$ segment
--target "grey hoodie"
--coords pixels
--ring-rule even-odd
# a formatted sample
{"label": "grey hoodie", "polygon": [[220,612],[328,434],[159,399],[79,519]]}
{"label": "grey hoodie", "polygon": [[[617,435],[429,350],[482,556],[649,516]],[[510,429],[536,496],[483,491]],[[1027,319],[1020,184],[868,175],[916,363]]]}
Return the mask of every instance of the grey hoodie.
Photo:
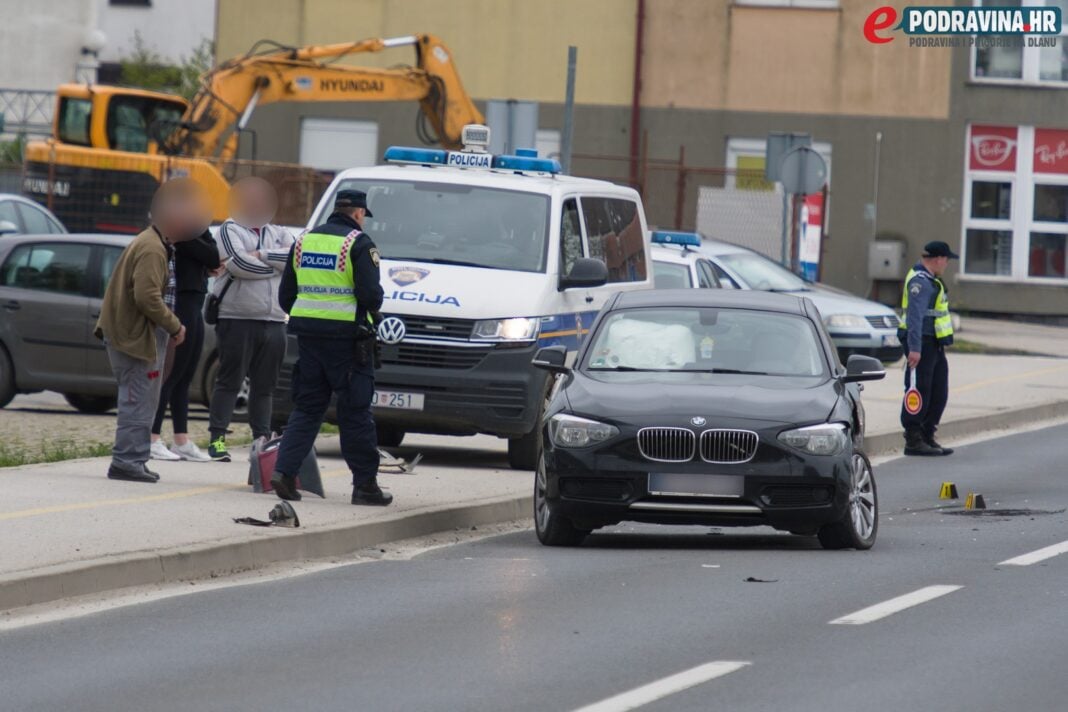
{"label": "grey hoodie", "polygon": [[[230,219],[221,224],[217,237],[220,259],[224,261],[227,273],[215,281],[213,291],[217,296],[228,281],[233,280],[220,305],[219,317],[223,319],[242,319],[283,322],[287,319],[285,313],[278,304],[278,290],[282,273],[294,239],[287,229],[274,225],[268,225],[258,230],[242,226]],[[250,254],[257,251],[261,253],[260,260]]]}

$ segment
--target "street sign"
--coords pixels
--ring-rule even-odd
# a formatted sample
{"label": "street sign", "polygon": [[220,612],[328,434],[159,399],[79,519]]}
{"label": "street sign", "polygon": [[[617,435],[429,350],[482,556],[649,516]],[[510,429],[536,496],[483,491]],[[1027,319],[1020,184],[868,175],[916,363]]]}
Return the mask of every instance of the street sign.
{"label": "street sign", "polygon": [[808,147],[798,147],[786,154],[781,161],[779,179],[783,184],[784,190],[788,193],[796,195],[806,195],[818,192],[823,188],[827,180],[827,170],[825,161],[816,151]]}
{"label": "street sign", "polygon": [[811,135],[806,133],[776,132],[770,132],[766,140],[765,159],[765,179],[770,182],[777,182],[781,180],[780,175],[781,164],[784,156],[794,149],[801,147],[810,147],[812,142]]}

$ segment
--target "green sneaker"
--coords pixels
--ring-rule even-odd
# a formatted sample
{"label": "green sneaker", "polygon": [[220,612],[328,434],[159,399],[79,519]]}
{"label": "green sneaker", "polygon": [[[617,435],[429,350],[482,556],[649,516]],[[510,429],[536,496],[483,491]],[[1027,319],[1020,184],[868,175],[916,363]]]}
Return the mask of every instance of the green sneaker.
{"label": "green sneaker", "polygon": [[226,448],[225,437],[220,436],[209,443],[209,455],[211,460],[219,462],[231,462],[231,456]]}

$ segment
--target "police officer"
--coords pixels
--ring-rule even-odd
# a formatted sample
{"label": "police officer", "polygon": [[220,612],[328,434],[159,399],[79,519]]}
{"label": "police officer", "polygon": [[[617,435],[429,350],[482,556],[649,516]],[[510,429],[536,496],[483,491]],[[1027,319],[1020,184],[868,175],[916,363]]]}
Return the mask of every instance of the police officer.
{"label": "police officer", "polygon": [[905,380],[907,389],[912,387],[912,371],[915,370],[915,385],[921,396],[919,412],[911,413],[904,403],[902,407],[901,422],[905,431],[905,455],[925,455],[929,456],[950,455],[954,450],[939,445],[934,436],[947,403],[948,393],[948,365],[944,348],[953,343],[953,329],[945,286],[941,278],[950,260],[959,258],[944,241],[932,241],[925,246],[922,258],[909,272],[905,279],[901,305],[903,315],[899,334],[907,361]]}
{"label": "police officer", "polygon": [[353,476],[352,504],[386,506],[394,499],[380,488],[376,479],[379,463],[376,432],[371,410],[374,387],[374,317],[384,301],[380,283],[378,250],[361,226],[365,217],[371,217],[364,191],[340,190],[335,199],[334,210],[325,223],[313,229],[295,243],[285,267],[279,293],[279,303],[290,316],[287,329],[298,337],[299,355],[291,377],[294,408],[284,432],[271,482],[280,499],[300,500],[295,478],[319,431],[332,394],[337,393],[337,412],[343,456]]}

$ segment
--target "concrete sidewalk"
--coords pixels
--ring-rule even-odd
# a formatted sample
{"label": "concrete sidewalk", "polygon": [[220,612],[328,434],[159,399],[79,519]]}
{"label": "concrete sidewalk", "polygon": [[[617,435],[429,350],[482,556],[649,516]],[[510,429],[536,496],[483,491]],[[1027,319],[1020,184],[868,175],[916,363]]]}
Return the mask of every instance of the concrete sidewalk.
{"label": "concrete sidewalk", "polygon": [[1005,320],[984,319],[964,316],[961,320],[961,326],[958,337],[966,341],[978,343],[991,348],[1012,351],[1024,351],[1032,354],[1068,358],[1068,327],[1034,324]]}
{"label": "concrete sidewalk", "polygon": [[[397,496],[394,506],[383,509],[350,506],[350,480],[335,437],[320,437],[319,450],[327,500],[308,495],[297,505],[301,529],[256,528],[232,523],[234,516],[264,518],[277,501],[273,495],[255,495],[247,485],[246,450],[237,450],[235,463],[155,463],[163,480],[154,486],[106,480],[107,458],[0,470],[5,495],[0,504],[0,610],[118,588],[221,575],[285,561],[340,556],[384,542],[531,516],[532,473],[509,470],[503,441],[487,438],[412,437],[399,453],[409,458],[419,451],[426,457],[413,475],[382,475],[381,482]],[[1068,415],[1068,359],[966,355],[951,355],[951,400],[942,432],[945,440]],[[898,419],[902,386],[902,370],[893,368],[884,381],[867,384],[864,393],[868,422],[867,448],[872,454],[895,450],[902,445]]]}

